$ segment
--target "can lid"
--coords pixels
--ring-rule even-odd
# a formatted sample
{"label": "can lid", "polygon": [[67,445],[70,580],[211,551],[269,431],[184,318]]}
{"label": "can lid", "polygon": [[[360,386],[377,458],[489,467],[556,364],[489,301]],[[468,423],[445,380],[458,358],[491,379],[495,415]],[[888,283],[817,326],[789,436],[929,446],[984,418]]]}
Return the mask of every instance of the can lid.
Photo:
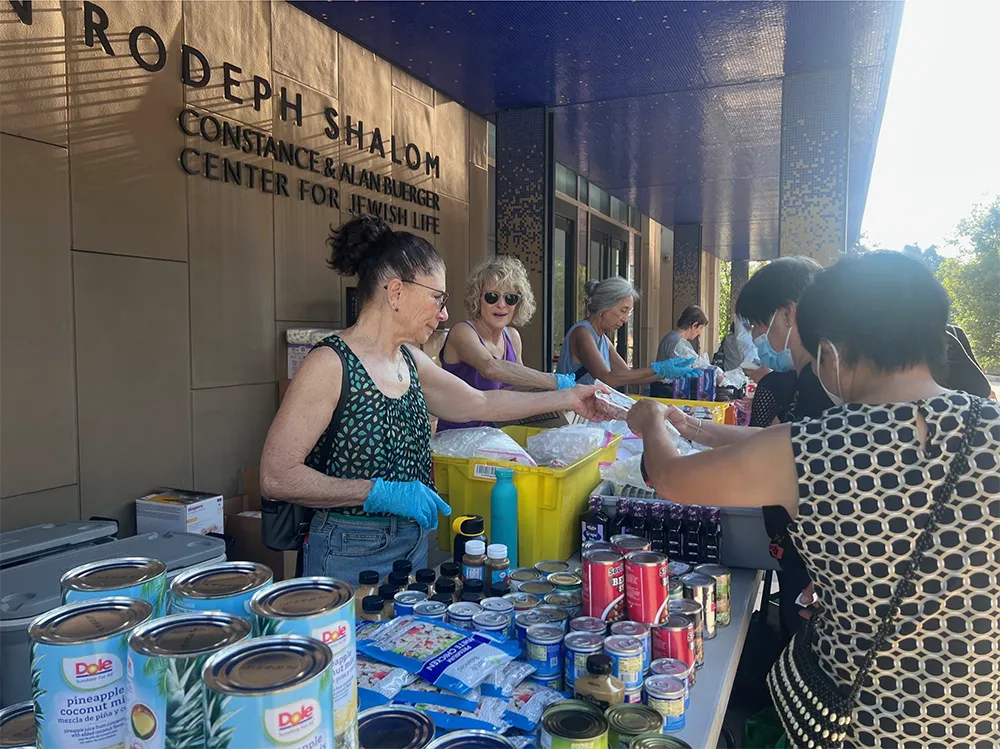
{"label": "can lid", "polygon": [[378,595],[373,595],[371,596],[366,596],[362,602],[362,610],[365,612],[373,613],[381,611],[384,606],[384,601],[382,597]]}
{"label": "can lid", "polygon": [[421,749],[433,738],[435,730],[433,723],[427,714],[415,708],[393,705],[372,708],[361,712],[358,717],[358,729],[360,749],[380,749],[385,746],[399,747],[401,749]]}
{"label": "can lid", "polygon": [[681,660],[676,658],[667,657],[657,659],[651,662],[650,667],[651,674],[662,674],[674,676],[688,676],[691,668],[688,664]]}
{"label": "can lid", "polygon": [[632,739],[628,749],[691,749],[690,745],[677,737],[664,734],[658,731],[641,734]]}
{"label": "can lid", "polygon": [[501,613],[489,611],[481,611],[473,616],[472,622],[477,626],[489,629],[500,628],[507,628],[509,620],[508,617]]}
{"label": "can lid", "polygon": [[[443,602],[432,600],[434,599],[420,602],[414,605],[413,615],[434,617],[441,616],[446,612],[447,608]],[[450,601],[450,597],[447,599]]]}
{"label": "can lid", "polygon": [[673,612],[684,615],[689,617],[694,616],[701,616],[703,612],[703,608],[700,603],[692,599],[685,598],[678,600],[673,600],[669,602],[669,609]]}
{"label": "can lid", "polygon": [[405,606],[412,606],[423,601],[427,600],[427,595],[423,592],[411,590],[396,592],[394,599],[395,603],[404,605]]}
{"label": "can lid", "polygon": [[532,610],[547,617],[550,622],[555,622],[560,623],[569,620],[569,614],[567,610],[563,608],[546,604],[541,604]]}
{"label": "can lid", "polygon": [[462,618],[470,618],[483,610],[477,603],[463,602],[452,603],[448,608],[448,612],[449,616],[456,616]]}
{"label": "can lid", "polygon": [[598,654],[587,657],[586,664],[588,673],[596,675],[607,675],[611,673],[613,664],[611,658],[603,654]]}
{"label": "can lid", "polygon": [[651,566],[656,566],[665,565],[668,560],[666,555],[657,552],[641,550],[643,551],[634,551],[626,555],[626,561],[632,565]]}
{"label": "can lid", "polygon": [[270,693],[292,689],[320,676],[329,666],[333,658],[331,649],[325,644],[311,638],[293,635],[280,635],[255,638],[229,647],[210,657],[204,668],[203,674],[205,686],[215,692],[242,695]]}
{"label": "can lid", "polygon": [[511,571],[508,578],[517,582],[527,582],[540,580],[542,576],[542,573],[532,567],[524,567],[520,568],[517,568]]}
{"label": "can lid", "polygon": [[634,637],[626,635],[612,635],[605,640],[605,648],[606,652],[619,653],[623,654],[628,653],[638,653],[643,651],[644,647],[642,642],[638,639]]}
{"label": "can lid", "polygon": [[82,643],[99,641],[131,630],[151,617],[153,612],[151,604],[142,600],[123,597],[107,597],[76,602],[58,607],[34,619],[28,628],[28,635],[33,642],[55,645],[74,645]]}
{"label": "can lid", "polygon": [[328,577],[303,577],[284,580],[262,589],[255,593],[249,604],[252,612],[262,617],[286,619],[304,618],[336,610],[350,603],[354,597],[354,589],[348,583]]}
{"label": "can lid", "polygon": [[519,591],[510,593],[504,595],[503,598],[511,602],[516,607],[530,608],[538,605],[539,601],[538,597],[530,593]]}
{"label": "can lid", "polygon": [[379,573],[375,570],[364,570],[359,573],[359,585],[377,585],[379,580]]}
{"label": "can lid", "polygon": [[535,581],[523,582],[519,587],[519,591],[521,592],[533,594],[539,596],[544,596],[553,592],[554,586],[550,583],[539,580]]}
{"label": "can lid", "polygon": [[670,631],[681,631],[689,628],[693,628],[694,624],[693,620],[689,616],[678,614],[670,614],[664,623],[660,625],[661,628]]}
{"label": "can lid", "polygon": [[602,564],[620,562],[623,560],[622,555],[615,551],[611,550],[593,550],[585,553],[583,557],[585,562]]}
{"label": "can lid", "polygon": [[644,686],[648,694],[659,697],[668,698],[675,698],[679,696],[683,696],[686,690],[685,683],[675,676],[666,674],[656,674],[646,678],[644,682]]}
{"label": "can lid", "polygon": [[498,560],[503,560],[507,558],[508,550],[506,544],[490,544],[487,548],[487,555],[489,559]]}
{"label": "can lid", "polygon": [[603,645],[604,638],[599,634],[578,631],[567,634],[564,641],[566,648],[577,652],[585,652],[590,651],[599,652]]}
{"label": "can lid", "polygon": [[393,562],[392,572],[404,572],[408,576],[412,572],[413,566],[411,561],[406,559],[400,559]]}
{"label": "can lid", "polygon": [[417,583],[431,584],[435,582],[436,576],[434,569],[423,568],[416,571],[415,576]]}
{"label": "can lid", "polygon": [[700,587],[712,585],[714,584],[714,579],[706,575],[694,572],[683,575],[681,578],[682,583],[687,587]]}
{"label": "can lid", "polygon": [[78,566],[66,572],[61,578],[61,584],[63,588],[82,591],[93,591],[114,590],[144,583],[163,575],[166,571],[166,565],[160,560],[142,557],[123,557],[92,562]]}
{"label": "can lid", "polygon": [[552,704],[543,712],[542,721],[543,731],[549,735],[572,740],[597,739],[608,732],[608,722],[601,710],[596,705],[578,700],[562,700]]}
{"label": "can lid", "polygon": [[249,638],[252,629],[247,619],[222,612],[199,612],[172,615],[150,621],[137,627],[129,637],[129,645],[132,651],[145,655],[160,657],[184,657],[212,652]]}
{"label": "can lid", "polygon": [[572,619],[569,623],[570,629],[578,632],[595,633],[599,633],[603,634],[607,629],[607,623],[598,617],[590,617],[584,616]]}
{"label": "can lid", "polygon": [[569,564],[564,561],[556,560],[541,560],[534,565],[536,570],[544,574],[549,574],[557,572],[565,572],[569,570]]}
{"label": "can lid", "polygon": [[564,636],[563,630],[559,625],[544,624],[535,624],[527,628],[527,636],[528,640],[542,644],[551,644],[561,642]]}
{"label": "can lid", "polygon": [[[617,733],[634,735],[660,729],[663,723],[663,716],[656,710],[646,705],[638,704],[619,704],[609,708],[605,714],[611,730]],[[670,679],[674,677],[662,677]]]}
{"label": "can lid", "polygon": [[36,741],[36,728],[33,702],[29,701],[12,705],[0,711],[0,747],[22,747],[33,746]]}
{"label": "can lid", "polygon": [[425,583],[418,582],[411,584],[407,587],[407,591],[419,592],[427,596],[430,590],[428,585]]}
{"label": "can lid", "polygon": [[503,736],[483,730],[466,730],[450,732],[437,738],[425,747],[425,749],[512,749],[515,745]]}
{"label": "can lid", "polygon": [[713,564],[702,564],[695,567],[693,571],[700,574],[714,578],[719,577],[728,576],[731,574],[729,568],[721,565]]}
{"label": "can lid", "polygon": [[270,583],[273,579],[273,572],[266,566],[256,562],[228,562],[193,568],[177,576],[171,584],[170,591],[176,595],[187,598],[208,599],[222,598],[256,589]]}
{"label": "can lid", "polygon": [[486,545],[485,542],[474,538],[473,540],[467,541],[465,545],[465,553],[472,556],[478,556],[484,554],[486,549]]}
{"label": "can lid", "polygon": [[634,637],[644,637],[650,632],[650,625],[641,622],[629,621],[620,621],[612,624],[610,630],[613,635],[626,635]]}
{"label": "can lid", "polygon": [[509,616],[514,608],[514,603],[501,597],[490,597],[482,600],[480,604],[483,609],[487,611],[498,612]]}

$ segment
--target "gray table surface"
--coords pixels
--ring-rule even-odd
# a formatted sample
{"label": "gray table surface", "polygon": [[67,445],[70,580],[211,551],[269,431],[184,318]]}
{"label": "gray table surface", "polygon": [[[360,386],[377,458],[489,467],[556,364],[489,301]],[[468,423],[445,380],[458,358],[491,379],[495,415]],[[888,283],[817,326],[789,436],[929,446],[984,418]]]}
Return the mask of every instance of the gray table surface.
{"label": "gray table surface", "polygon": [[717,749],[729,699],[763,575],[762,570],[733,569],[731,585],[731,625],[717,629],[717,636],[705,642],[705,664],[697,673],[684,728],[671,734],[685,741],[694,749]]}

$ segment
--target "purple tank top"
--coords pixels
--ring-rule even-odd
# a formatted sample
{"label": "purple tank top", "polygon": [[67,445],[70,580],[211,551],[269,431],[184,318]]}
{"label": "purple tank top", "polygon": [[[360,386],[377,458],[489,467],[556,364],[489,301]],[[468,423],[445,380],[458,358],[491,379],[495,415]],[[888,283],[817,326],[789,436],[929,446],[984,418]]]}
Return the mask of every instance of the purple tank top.
{"label": "purple tank top", "polygon": [[[448,338],[446,338],[439,357],[443,369],[461,379],[474,388],[481,391],[499,390],[507,387],[504,383],[486,378],[474,367],[464,362],[447,363],[444,358],[444,352]],[[467,428],[483,426],[493,426],[492,422],[478,422],[456,423],[440,420],[436,431],[442,431],[450,429]],[[503,334],[505,344],[504,361],[518,362],[510,337],[505,329]],[[467,321],[462,322],[472,327],[480,341],[484,341],[473,325]]]}

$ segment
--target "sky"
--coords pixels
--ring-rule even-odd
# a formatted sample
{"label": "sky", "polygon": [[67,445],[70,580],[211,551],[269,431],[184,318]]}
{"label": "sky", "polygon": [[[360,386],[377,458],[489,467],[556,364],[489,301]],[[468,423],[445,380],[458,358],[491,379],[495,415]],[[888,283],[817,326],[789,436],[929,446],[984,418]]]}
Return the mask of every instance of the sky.
{"label": "sky", "polygon": [[[878,143],[862,227],[868,245],[900,250],[905,244],[943,247],[955,233],[955,226],[975,204],[987,202],[1000,192],[1000,4],[996,0],[907,0]],[[942,254],[953,254],[958,248],[951,248]]]}

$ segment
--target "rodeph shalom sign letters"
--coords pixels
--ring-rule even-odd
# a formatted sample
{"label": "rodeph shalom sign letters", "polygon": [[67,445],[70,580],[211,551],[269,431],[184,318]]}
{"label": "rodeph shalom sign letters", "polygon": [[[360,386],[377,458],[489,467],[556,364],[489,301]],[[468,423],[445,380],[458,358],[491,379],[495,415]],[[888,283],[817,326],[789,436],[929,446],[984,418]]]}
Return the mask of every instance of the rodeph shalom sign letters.
{"label": "rodeph shalom sign letters", "polygon": [[[439,221],[434,214],[386,202],[382,196],[432,211],[440,210],[439,194],[392,177],[336,160],[313,149],[188,106],[178,113],[177,126],[187,136],[200,139],[199,147],[187,146],[180,150],[177,163],[187,174],[240,187],[336,209],[341,207],[340,190],[330,182],[347,183],[375,194],[373,198],[351,193],[347,209],[353,213],[372,213],[398,225],[438,235]],[[249,103],[259,112],[266,101],[276,99],[282,120],[302,127],[302,95],[283,86],[275,93],[269,79],[255,74],[248,78],[240,67],[224,61],[221,70],[214,70],[206,54],[191,45],[181,44],[180,77],[183,85],[200,90],[221,77],[223,98],[235,104]],[[436,178],[440,176],[440,157],[412,142],[402,142],[393,134],[384,135],[378,127],[366,132],[363,122],[328,106],[324,111],[325,137],[415,172]],[[149,26],[137,25],[129,32],[128,51],[138,67],[153,73],[162,71],[169,61],[166,46],[160,34]],[[85,1],[82,8],[84,43],[89,47],[100,46],[109,57],[117,55],[108,38],[109,14],[100,4]],[[33,10],[31,0],[8,0],[22,24],[32,25]],[[240,153],[271,160],[296,170],[290,173],[239,160]]]}

